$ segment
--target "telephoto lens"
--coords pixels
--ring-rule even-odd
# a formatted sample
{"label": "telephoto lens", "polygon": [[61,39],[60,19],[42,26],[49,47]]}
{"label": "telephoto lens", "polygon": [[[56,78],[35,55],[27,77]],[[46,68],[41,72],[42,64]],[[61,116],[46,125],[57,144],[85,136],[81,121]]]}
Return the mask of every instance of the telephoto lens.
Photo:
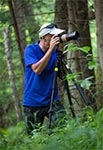
{"label": "telephoto lens", "polygon": [[72,40],[80,40],[80,33],[77,31],[74,32],[70,34],[64,34],[61,36],[60,37],[60,43],[62,43]]}

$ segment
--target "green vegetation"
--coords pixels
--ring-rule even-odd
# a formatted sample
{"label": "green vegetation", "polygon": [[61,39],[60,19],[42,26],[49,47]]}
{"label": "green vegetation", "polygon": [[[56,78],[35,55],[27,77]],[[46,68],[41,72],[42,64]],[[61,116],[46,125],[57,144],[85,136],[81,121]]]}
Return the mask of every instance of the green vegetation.
{"label": "green vegetation", "polygon": [[34,132],[33,136],[29,137],[30,136],[26,135],[25,131],[23,131],[24,123],[18,123],[16,127],[12,127],[6,130],[2,129],[0,131],[0,149],[5,150],[51,150],[102,150],[103,146],[103,116],[103,109],[101,109],[96,115],[91,108],[87,108],[87,110],[85,110],[75,119],[76,120],[72,119],[68,121],[66,126],[61,129],[60,130],[59,128],[53,129],[51,134],[47,134],[49,133],[49,129],[48,129],[45,127],[44,127],[38,131],[34,131]]}

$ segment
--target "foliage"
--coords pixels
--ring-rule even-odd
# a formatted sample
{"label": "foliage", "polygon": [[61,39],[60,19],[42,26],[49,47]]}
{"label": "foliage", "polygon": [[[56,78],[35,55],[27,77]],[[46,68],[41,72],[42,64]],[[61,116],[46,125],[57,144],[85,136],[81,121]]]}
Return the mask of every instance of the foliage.
{"label": "foliage", "polygon": [[60,129],[61,128],[56,128],[52,130],[51,134],[48,134],[50,130],[45,127],[44,127],[39,131],[34,131],[34,132],[33,136],[28,136],[24,131],[24,123],[18,123],[16,127],[12,127],[8,129],[5,130],[3,129],[0,130],[0,149],[5,150],[18,150],[16,149],[23,150],[35,150],[33,149],[40,150],[68,150],[66,149],[73,150],[98,150],[102,149],[103,145],[103,134],[100,133],[103,133],[103,109],[101,109],[96,115],[90,107],[88,107],[78,115],[76,119],[72,119],[68,121],[66,126]]}
{"label": "foliage", "polygon": [[[89,90],[90,86],[93,84],[91,79],[95,78],[92,76],[89,77],[82,80],[78,79],[80,80],[76,80],[77,77],[82,74],[82,72],[78,72],[74,73],[71,72],[71,74],[69,74],[66,76],[67,80],[71,81],[71,80],[75,79],[75,81],[76,83],[81,85],[82,88]],[[88,59],[88,57],[92,57],[93,56],[89,53],[90,51],[90,47],[89,46],[79,47],[75,44],[70,43],[67,48],[67,44],[66,47],[66,49],[64,53],[66,53],[72,51],[80,51],[84,53],[86,53],[87,57]],[[95,59],[88,62],[88,67],[90,70],[95,69],[97,68],[99,64],[97,63]]]}
{"label": "foliage", "polygon": [[75,51],[79,50],[86,53],[89,53],[90,49],[90,47],[89,46],[79,47],[75,44],[72,43],[68,44],[68,47],[66,51],[65,52],[71,51],[69,50]]}

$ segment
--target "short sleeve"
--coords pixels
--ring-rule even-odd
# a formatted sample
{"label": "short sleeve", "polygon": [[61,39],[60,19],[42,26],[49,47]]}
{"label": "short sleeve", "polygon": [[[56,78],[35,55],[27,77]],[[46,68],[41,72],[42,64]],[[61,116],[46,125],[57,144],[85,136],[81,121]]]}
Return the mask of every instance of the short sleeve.
{"label": "short sleeve", "polygon": [[33,47],[31,46],[33,45],[30,45],[26,47],[24,51],[24,62],[26,67],[31,65],[32,64],[36,63],[38,60],[36,53],[36,49]]}

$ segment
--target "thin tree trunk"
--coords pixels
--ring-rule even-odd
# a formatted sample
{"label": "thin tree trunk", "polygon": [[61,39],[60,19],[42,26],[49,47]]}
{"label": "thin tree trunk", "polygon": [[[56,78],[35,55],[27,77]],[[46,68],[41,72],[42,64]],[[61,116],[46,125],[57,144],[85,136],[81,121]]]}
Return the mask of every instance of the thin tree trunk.
{"label": "thin tree trunk", "polygon": [[4,34],[4,41],[5,51],[7,63],[9,77],[10,79],[10,84],[12,91],[12,97],[14,101],[15,108],[17,117],[17,120],[20,121],[22,120],[22,113],[20,105],[20,103],[18,95],[16,88],[15,81],[15,76],[13,70],[13,66],[11,56],[10,48],[9,33],[9,29],[5,28],[3,32]]}

